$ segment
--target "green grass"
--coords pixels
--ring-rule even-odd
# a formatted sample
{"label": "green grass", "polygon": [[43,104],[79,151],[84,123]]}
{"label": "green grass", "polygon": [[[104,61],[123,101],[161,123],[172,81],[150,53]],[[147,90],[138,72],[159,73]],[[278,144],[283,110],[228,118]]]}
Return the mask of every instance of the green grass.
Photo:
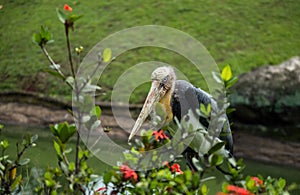
{"label": "green grass", "polygon": [[[105,37],[113,33],[129,27],[151,24],[169,26],[185,32],[199,40],[208,50],[216,61],[221,67],[228,63],[232,66],[235,75],[240,74],[262,65],[271,64],[277,64],[294,56],[300,54],[300,4],[297,0],[283,1],[264,0],[260,1],[220,1],[216,0],[210,1],[156,1],[152,0],[146,1],[69,1],[63,2],[56,0],[29,1],[23,0],[14,1],[8,0],[0,0],[0,5],[4,5],[0,12],[0,37],[1,41],[0,48],[0,91],[20,90],[40,92],[50,96],[68,98],[71,94],[66,86],[61,85],[56,79],[47,74],[43,73],[43,69],[49,64],[38,47],[31,42],[31,35],[39,30],[40,25],[46,25],[53,34],[55,42],[47,48],[58,64],[66,66],[67,60],[63,27],[56,17],[56,8],[62,8],[64,3],[69,3],[73,8],[75,13],[84,14],[83,18],[76,23],[75,30],[71,36],[73,47],[81,45],[85,48],[84,55],[98,42]],[[127,53],[116,60],[105,73],[99,82],[103,90],[99,99],[104,100],[109,100],[112,87],[122,71],[140,62],[151,60],[163,61],[182,69],[189,65],[188,61],[170,52],[160,49],[142,48]],[[191,82],[197,86],[205,87],[200,75],[189,69],[183,69]],[[140,87],[132,96],[132,102],[141,102],[146,94],[147,89]]]}

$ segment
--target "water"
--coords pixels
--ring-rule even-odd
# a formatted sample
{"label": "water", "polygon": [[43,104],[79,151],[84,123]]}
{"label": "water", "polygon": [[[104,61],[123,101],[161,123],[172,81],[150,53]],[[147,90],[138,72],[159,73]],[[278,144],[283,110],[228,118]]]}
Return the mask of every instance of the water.
{"label": "water", "polygon": [[[17,142],[21,143],[22,137],[28,134],[32,135],[37,134],[39,135],[39,139],[37,141],[37,146],[28,150],[25,154],[26,158],[30,158],[31,160],[28,168],[34,167],[41,168],[46,168],[50,166],[56,166],[57,162],[56,155],[53,146],[53,140],[54,138],[50,132],[49,128],[42,128],[22,126],[16,126],[6,125],[1,134],[1,139],[5,138],[9,140],[10,146],[8,150],[8,153],[13,156],[16,155],[16,147],[15,143]],[[255,175],[260,174],[265,177],[269,175],[270,176],[276,178],[282,177],[286,179],[288,184],[295,182],[300,184],[300,170],[292,167],[282,166],[283,165],[268,164],[251,160],[245,159],[246,168],[244,172],[245,175]],[[94,169],[95,173],[100,175],[107,170],[111,170],[111,167],[95,157],[90,159],[89,160],[89,165]],[[210,174],[217,174],[217,179],[209,182],[208,185],[211,186],[211,193],[214,194],[217,190],[221,189],[222,182],[224,181],[222,175],[214,172]],[[73,148],[73,156],[74,154],[75,140],[71,140],[71,143],[69,147]],[[74,160],[74,156],[70,157]]]}

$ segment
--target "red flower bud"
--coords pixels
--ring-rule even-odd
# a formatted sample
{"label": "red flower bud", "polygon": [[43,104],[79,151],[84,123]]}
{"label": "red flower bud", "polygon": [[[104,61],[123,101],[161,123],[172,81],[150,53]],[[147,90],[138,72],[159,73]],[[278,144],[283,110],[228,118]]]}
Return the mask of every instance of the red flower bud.
{"label": "red flower bud", "polygon": [[157,141],[165,139],[169,139],[167,135],[162,131],[164,130],[160,130],[158,131],[153,131],[152,135],[155,135],[155,140]]}
{"label": "red flower bud", "polygon": [[229,190],[230,194],[237,195],[254,195],[246,189],[232,185],[228,185],[226,188],[228,192]]}
{"label": "red flower bud", "polygon": [[256,187],[261,186],[263,185],[263,181],[257,177],[251,177],[251,180],[255,181],[255,185]]}
{"label": "red flower bud", "polygon": [[180,169],[180,165],[176,163],[171,166],[171,171],[173,172],[177,172],[178,173],[183,174],[183,171]]}
{"label": "red flower bud", "polygon": [[65,4],[64,6],[64,10],[71,12],[72,12],[72,7],[68,6],[70,5]]}
{"label": "red flower bud", "polygon": [[128,180],[132,179],[136,182],[138,180],[138,176],[136,172],[126,165],[121,165],[120,168],[120,172],[124,173],[123,174],[123,176],[124,180]]}

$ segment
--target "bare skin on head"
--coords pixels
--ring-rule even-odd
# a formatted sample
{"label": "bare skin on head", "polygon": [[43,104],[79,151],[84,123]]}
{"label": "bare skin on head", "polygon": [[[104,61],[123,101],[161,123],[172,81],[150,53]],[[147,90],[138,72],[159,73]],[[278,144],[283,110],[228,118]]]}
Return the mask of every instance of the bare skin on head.
{"label": "bare skin on head", "polygon": [[151,78],[152,82],[151,87],[144,104],[142,109],[134,125],[128,140],[129,141],[135,136],[141,127],[143,123],[149,115],[154,108],[156,103],[159,102],[163,105],[165,110],[167,114],[167,119],[168,121],[172,119],[172,109],[170,105],[171,97],[175,87],[176,76],[174,70],[170,67],[159,67],[152,72]]}

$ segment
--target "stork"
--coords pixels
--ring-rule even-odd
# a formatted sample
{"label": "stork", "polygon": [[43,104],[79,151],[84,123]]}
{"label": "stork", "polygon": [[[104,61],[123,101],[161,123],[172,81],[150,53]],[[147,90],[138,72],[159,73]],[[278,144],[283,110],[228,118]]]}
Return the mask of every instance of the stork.
{"label": "stork", "polygon": [[[211,95],[200,89],[195,87],[190,83],[186,81],[182,80],[176,80],[176,76],[175,72],[173,68],[164,66],[156,69],[152,72],[151,79],[152,82],[151,87],[141,111],[132,129],[131,133],[129,137],[129,141],[137,134],[143,123],[150,114],[155,108],[155,104],[158,102],[161,104],[166,116],[164,123],[166,125],[176,118],[180,121],[190,110],[194,111],[200,108],[200,104],[206,105],[211,104],[216,105],[215,101]],[[220,135],[220,139],[226,143],[225,147],[232,155],[233,149],[233,144],[231,131],[228,119],[225,113],[224,114],[226,120],[223,125],[222,132]],[[204,123],[203,125],[207,127],[209,125],[207,121],[203,118],[199,116],[199,122]],[[213,105],[211,109],[216,109]]]}

